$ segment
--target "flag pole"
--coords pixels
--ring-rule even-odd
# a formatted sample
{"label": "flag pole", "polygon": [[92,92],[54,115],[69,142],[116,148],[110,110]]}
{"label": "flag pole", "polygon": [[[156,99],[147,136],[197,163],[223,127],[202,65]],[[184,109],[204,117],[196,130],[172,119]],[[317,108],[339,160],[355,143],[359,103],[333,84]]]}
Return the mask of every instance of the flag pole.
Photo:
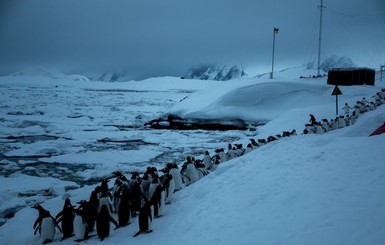
{"label": "flag pole", "polygon": [[273,33],[273,42],[272,57],[272,70],[270,74],[270,79],[273,79],[274,68],[274,64],[275,48],[275,34],[277,34],[279,30],[279,28],[275,28],[274,26]]}

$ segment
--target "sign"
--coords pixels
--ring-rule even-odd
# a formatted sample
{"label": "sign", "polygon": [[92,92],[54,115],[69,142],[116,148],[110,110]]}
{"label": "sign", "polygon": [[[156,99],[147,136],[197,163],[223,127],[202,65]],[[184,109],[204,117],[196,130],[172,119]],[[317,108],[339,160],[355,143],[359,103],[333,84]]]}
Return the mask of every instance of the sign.
{"label": "sign", "polygon": [[342,95],[342,93],[340,89],[339,89],[337,85],[335,85],[335,87],[332,93],[332,95],[335,95],[336,97],[336,114],[338,117],[338,95]]}
{"label": "sign", "polygon": [[340,89],[339,89],[337,85],[336,85],[332,93],[332,95],[337,95],[335,96],[339,95],[342,95],[342,93]]}

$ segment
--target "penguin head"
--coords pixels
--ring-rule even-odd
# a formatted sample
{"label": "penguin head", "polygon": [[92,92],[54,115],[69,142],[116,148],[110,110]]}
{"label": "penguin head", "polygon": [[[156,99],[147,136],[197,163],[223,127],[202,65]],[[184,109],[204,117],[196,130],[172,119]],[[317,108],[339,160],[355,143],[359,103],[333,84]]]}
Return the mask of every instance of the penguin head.
{"label": "penguin head", "polygon": [[64,208],[73,208],[73,207],[69,198],[67,198],[65,199]]}
{"label": "penguin head", "polygon": [[152,183],[159,183],[159,176],[157,174],[153,174],[152,177]]}
{"label": "penguin head", "polygon": [[41,205],[37,204],[31,207],[32,208],[33,208],[39,211],[39,214],[41,214],[45,212],[46,211]]}

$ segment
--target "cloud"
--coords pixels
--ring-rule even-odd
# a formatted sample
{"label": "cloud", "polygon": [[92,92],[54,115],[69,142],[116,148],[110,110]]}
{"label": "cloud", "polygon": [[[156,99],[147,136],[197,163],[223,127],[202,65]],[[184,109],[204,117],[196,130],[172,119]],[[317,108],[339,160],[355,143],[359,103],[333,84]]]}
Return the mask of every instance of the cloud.
{"label": "cloud", "polygon": [[[272,37],[273,27],[279,27],[280,31],[276,40],[276,66],[284,66],[291,63],[305,63],[316,58],[318,43],[319,1],[299,0],[288,1],[282,0],[153,0],[116,0],[112,1],[100,0],[26,0],[22,1],[5,1],[0,27],[0,63],[8,65],[48,63],[67,69],[79,70],[86,69],[127,69],[137,78],[162,75],[182,75],[193,65],[210,62],[226,62],[239,63],[246,66],[269,66],[271,59]],[[385,59],[384,54],[376,50],[385,50],[384,43],[385,4],[381,0],[361,1],[342,0],[337,3],[330,1],[323,1],[327,7],[324,12],[323,49],[325,56],[333,54],[356,57],[363,63],[373,65]]]}

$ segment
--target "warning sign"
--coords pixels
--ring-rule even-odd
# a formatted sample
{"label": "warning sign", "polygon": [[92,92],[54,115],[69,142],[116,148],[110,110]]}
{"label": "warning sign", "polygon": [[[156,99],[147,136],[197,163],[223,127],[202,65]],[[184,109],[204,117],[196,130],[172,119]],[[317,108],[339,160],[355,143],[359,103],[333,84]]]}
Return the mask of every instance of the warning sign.
{"label": "warning sign", "polygon": [[340,89],[339,89],[337,85],[336,85],[332,93],[332,95],[342,95],[342,93]]}

